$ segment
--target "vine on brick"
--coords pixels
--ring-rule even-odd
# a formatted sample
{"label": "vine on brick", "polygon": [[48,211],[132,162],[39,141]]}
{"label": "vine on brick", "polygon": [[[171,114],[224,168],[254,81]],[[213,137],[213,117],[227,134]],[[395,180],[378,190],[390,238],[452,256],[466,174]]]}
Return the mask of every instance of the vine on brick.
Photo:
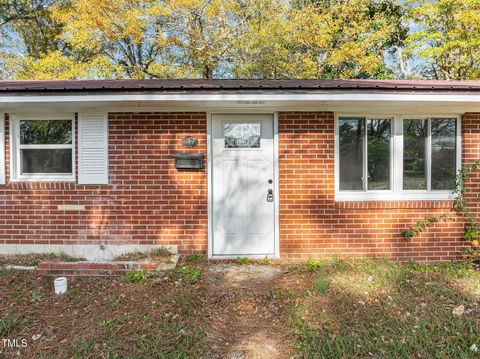
{"label": "vine on brick", "polygon": [[[452,208],[456,215],[465,218],[465,230],[463,238],[471,243],[471,247],[466,250],[466,254],[471,258],[476,259],[480,259],[480,248],[479,244],[480,234],[480,223],[476,215],[475,211],[470,208],[468,199],[465,195],[466,190],[465,183],[469,178],[470,174],[480,167],[480,161],[473,161],[463,165],[456,178],[456,185],[453,194],[456,196]],[[450,212],[448,213],[442,213],[435,216],[428,216],[417,221],[410,229],[401,233],[405,238],[412,239],[414,235],[418,235],[428,227],[442,220],[446,220],[455,216]]]}

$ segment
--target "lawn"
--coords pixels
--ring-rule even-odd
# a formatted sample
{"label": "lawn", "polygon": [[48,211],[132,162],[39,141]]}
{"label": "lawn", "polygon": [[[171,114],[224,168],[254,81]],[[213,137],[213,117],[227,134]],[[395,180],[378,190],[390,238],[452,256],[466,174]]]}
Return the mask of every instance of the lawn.
{"label": "lawn", "polygon": [[4,348],[0,341],[0,358],[71,358],[292,358],[473,358],[480,354],[480,309],[477,304],[480,294],[480,274],[469,264],[457,263],[429,266],[415,263],[397,264],[382,260],[333,260],[295,264],[256,262],[241,259],[236,262],[208,262],[199,255],[181,259],[177,271],[150,276],[140,272],[121,278],[78,279],[69,283],[69,291],[64,296],[54,296],[51,279],[36,278],[32,273],[0,271],[0,339],[26,339],[27,347]]}

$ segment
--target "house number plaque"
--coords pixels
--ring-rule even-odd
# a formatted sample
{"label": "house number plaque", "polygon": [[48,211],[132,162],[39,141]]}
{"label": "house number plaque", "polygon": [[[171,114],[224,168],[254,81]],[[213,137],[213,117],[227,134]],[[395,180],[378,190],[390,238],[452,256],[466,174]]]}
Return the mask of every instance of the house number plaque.
{"label": "house number plaque", "polygon": [[182,143],[184,146],[192,148],[193,147],[197,145],[198,145],[198,139],[192,136],[185,136],[187,137],[183,138]]}

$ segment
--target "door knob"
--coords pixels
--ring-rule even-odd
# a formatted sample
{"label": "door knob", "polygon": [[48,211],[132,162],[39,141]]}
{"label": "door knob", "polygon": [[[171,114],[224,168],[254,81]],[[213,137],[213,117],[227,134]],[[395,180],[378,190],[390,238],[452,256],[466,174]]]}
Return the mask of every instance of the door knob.
{"label": "door knob", "polygon": [[272,189],[268,189],[267,198],[267,202],[273,202],[274,200],[273,191]]}

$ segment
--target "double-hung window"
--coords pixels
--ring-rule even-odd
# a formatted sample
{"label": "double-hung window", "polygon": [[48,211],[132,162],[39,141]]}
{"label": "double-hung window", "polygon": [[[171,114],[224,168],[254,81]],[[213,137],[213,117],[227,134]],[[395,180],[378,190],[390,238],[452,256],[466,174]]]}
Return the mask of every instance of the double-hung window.
{"label": "double-hung window", "polygon": [[456,176],[460,163],[459,119],[455,117],[414,117],[380,116],[373,117],[359,116],[339,116],[336,121],[336,200],[391,200],[414,199],[450,199],[455,186]]}
{"label": "double-hung window", "polygon": [[74,118],[69,116],[51,118],[47,117],[39,117],[13,116],[12,125],[12,160],[11,169],[13,181],[75,181],[74,128]]}

